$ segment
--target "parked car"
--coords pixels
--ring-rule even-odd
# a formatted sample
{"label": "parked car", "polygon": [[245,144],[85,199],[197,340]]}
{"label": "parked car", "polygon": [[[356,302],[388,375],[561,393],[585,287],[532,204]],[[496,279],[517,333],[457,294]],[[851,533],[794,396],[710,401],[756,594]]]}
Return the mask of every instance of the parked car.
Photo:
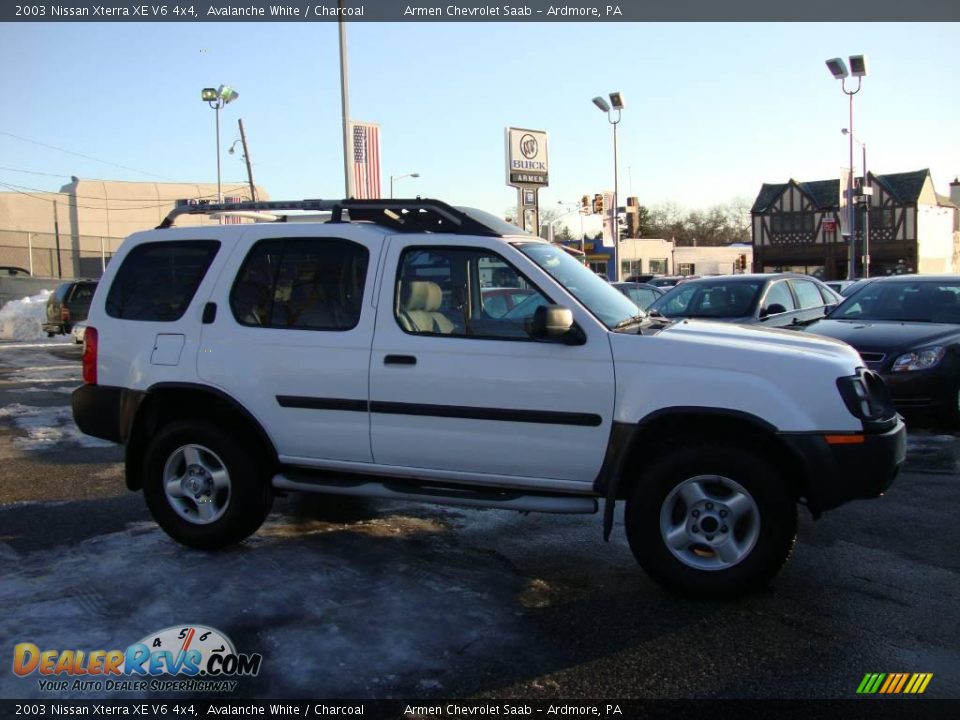
{"label": "parked car", "polygon": [[669,288],[700,277],[699,275],[689,275],[685,276],[667,276],[653,278],[647,282],[656,287]]}
{"label": "parked car", "polygon": [[[701,322],[650,323],[636,305],[568,253],[487,213],[427,200],[349,200],[271,201],[270,208],[336,212],[339,222],[229,224],[172,229],[179,214],[254,209],[262,204],[180,206],[156,228],[125,239],[97,289],[88,319],[82,365],[83,384],[72,396],[74,417],[81,432],[125,444],[126,485],[143,493],[152,516],[168,535],[187,546],[211,550],[242,542],[268,517],[275,494],[295,491],[529,511],[592,514],[604,503],[603,535],[613,532],[616,502],[626,502],[623,520],[628,543],[639,564],[664,587],[700,598],[735,595],[765,587],[786,561],[795,542],[799,501],[816,516],[856,498],[878,497],[894,480],[907,448],[904,425],[885,397],[882,382],[846,344],[811,335]],[[527,284],[535,293],[507,313],[529,310],[523,316],[493,318],[483,309],[480,278],[500,273],[499,287]]]}
{"label": "parked car", "polygon": [[624,282],[641,283],[650,283],[654,279],[664,277],[660,274],[656,273],[649,273],[647,274],[643,274],[630,276],[625,279]]}
{"label": "parked car", "polygon": [[900,412],[932,411],[943,421],[955,427],[960,426],[960,275],[926,276],[910,275],[875,278],[868,280],[825,318],[808,327],[807,331],[845,341],[857,350],[868,368],[879,373],[885,380],[895,406]]}
{"label": "parked car", "polygon": [[3,275],[15,277],[29,277],[31,274],[29,270],[20,267],[12,266],[0,266],[0,275]]}
{"label": "parked car", "polygon": [[848,296],[869,280],[865,279],[856,279],[854,280],[840,280],[824,281],[825,284],[837,293],[844,297]]}
{"label": "parked car", "polygon": [[619,282],[610,284],[623,294],[630,298],[640,309],[645,310],[658,298],[664,294],[665,290],[645,283],[631,282]]}
{"label": "parked car", "polygon": [[93,295],[97,285],[97,280],[73,280],[61,283],[49,297],[46,306],[46,319],[42,326],[43,331],[47,333],[48,337],[52,337],[57,334],[66,334],[70,333],[75,323],[86,320]]}
{"label": "parked car", "polygon": [[821,282],[807,275],[797,275],[790,273],[766,273],[747,275],[721,275],[688,281],[671,289],[648,308],[649,313],[673,319],[694,318],[779,327],[798,328],[820,319],[840,303],[841,297]]}
{"label": "parked car", "polygon": [[85,336],[86,326],[86,322],[79,322],[74,324],[71,333],[74,343],[83,345]]}
{"label": "parked car", "polygon": [[488,287],[481,290],[484,311],[491,317],[498,318],[503,316],[524,300],[534,294],[534,290],[518,287]]}
{"label": "parked car", "polygon": [[761,324],[768,327],[799,328],[821,318],[841,302],[841,297],[819,281],[806,275],[780,273],[776,274],[753,274],[718,276],[691,280],[671,289],[648,308],[649,313],[673,319],[697,318],[749,324]]}

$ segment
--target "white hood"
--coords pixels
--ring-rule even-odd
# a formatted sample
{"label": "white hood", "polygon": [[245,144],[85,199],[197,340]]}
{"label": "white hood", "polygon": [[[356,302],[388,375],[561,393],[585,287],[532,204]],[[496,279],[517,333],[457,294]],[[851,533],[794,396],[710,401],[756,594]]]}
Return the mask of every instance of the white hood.
{"label": "white hood", "polygon": [[836,383],[837,378],[852,375],[864,364],[855,350],[841,341],[791,330],[780,330],[697,320],[683,320],[654,335],[610,334],[618,388],[617,420],[635,423],[654,410],[675,407],[705,407],[748,413],[783,431],[833,430],[838,431],[862,429],[861,423],[849,413],[842,401]]}

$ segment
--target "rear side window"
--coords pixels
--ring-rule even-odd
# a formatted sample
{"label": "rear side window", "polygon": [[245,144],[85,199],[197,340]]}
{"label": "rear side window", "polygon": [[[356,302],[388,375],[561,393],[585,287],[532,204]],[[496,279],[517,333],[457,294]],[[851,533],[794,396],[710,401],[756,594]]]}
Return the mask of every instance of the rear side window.
{"label": "rear side window", "polygon": [[345,240],[321,238],[290,238],[256,242],[245,260],[231,293],[231,308],[235,318],[242,326],[335,331],[352,329],[359,322],[369,254],[365,247]]}
{"label": "rear side window", "polygon": [[176,321],[184,314],[220,246],[219,241],[178,241],[174,242],[147,243],[134,248],[125,258],[115,277],[106,300],[106,313],[113,318],[146,321]]}

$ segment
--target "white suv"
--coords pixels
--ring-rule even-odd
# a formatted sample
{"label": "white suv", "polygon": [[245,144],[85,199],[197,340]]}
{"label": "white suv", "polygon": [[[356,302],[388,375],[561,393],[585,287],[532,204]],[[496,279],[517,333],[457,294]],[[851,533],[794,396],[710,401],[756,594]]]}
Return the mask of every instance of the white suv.
{"label": "white suv", "polygon": [[[651,321],[628,299],[564,251],[487,214],[430,200],[349,200],[178,207],[157,230],[134,234],[125,241],[99,284],[88,318],[83,365],[85,383],[73,396],[74,417],[83,432],[125,444],[127,485],[144,491],[152,516],[169,535],[188,546],[210,549],[241,541],[262,525],[276,491],[299,491],[562,513],[594,513],[603,501],[605,538],[610,536],[616,500],[626,500],[626,537],[640,565],[667,588],[703,596],[731,595],[765,585],[785,562],[794,544],[798,501],[816,515],[854,498],[877,497],[891,484],[905,456],[905,432],[881,381],[848,345],[822,337],[698,321]],[[175,215],[243,209],[271,215],[277,222],[173,228]],[[514,287],[527,296],[506,315],[485,310],[484,288]],[[296,223],[297,209],[328,214]]]}

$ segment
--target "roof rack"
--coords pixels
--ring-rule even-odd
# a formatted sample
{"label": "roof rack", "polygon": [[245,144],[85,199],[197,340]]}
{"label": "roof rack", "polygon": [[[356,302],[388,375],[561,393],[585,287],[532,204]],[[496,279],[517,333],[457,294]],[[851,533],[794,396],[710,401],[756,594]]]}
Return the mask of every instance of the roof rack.
{"label": "roof rack", "polygon": [[[278,211],[323,211],[331,213],[330,223],[361,221],[370,222],[402,232],[426,232],[494,236],[502,236],[500,232],[463,211],[438,200],[416,198],[412,199],[354,199],[334,200],[310,199],[295,201],[252,201],[232,203],[212,203],[205,201],[190,201],[172,209],[156,229],[164,229],[172,227],[177,217],[184,215],[207,215],[215,213],[246,211],[274,213]],[[279,215],[277,221],[286,221],[286,216]],[[348,220],[343,217],[343,210],[348,211]]]}

